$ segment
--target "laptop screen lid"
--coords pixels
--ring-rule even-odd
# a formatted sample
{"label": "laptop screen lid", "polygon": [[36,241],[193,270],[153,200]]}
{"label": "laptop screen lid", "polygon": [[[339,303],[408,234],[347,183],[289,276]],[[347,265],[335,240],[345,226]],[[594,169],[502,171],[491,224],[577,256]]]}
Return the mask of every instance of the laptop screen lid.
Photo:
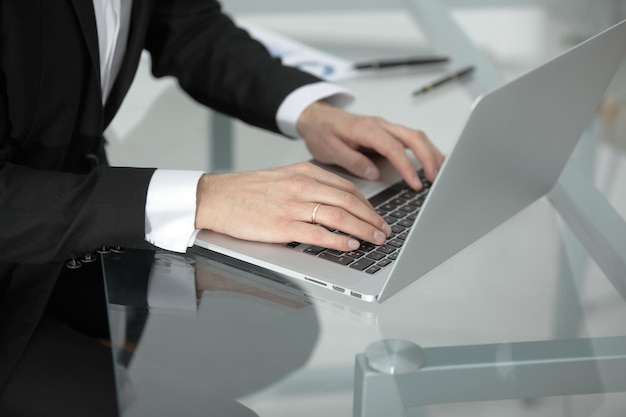
{"label": "laptop screen lid", "polygon": [[415,223],[378,299],[382,301],[408,285],[547,193],[553,188],[584,131],[591,121],[606,90],[626,53],[626,23],[622,22],[578,45],[558,57],[514,80],[478,98],[474,103],[464,129],[446,160]]}

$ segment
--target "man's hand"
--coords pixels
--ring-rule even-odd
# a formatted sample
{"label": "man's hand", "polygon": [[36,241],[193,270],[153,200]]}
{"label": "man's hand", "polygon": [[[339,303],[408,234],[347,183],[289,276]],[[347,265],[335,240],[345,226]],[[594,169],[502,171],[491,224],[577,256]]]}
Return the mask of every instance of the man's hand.
{"label": "man's hand", "polygon": [[299,163],[291,166],[254,172],[204,175],[198,182],[196,220],[196,227],[211,230],[245,240],[279,243],[295,241],[346,251],[356,250],[360,245],[359,241],[347,235],[331,232],[320,225],[335,229],[380,246],[391,233],[390,227],[374,210],[353,183],[309,163]]}
{"label": "man's hand", "polygon": [[363,151],[374,151],[390,160],[408,184],[415,189],[421,188],[421,183],[405,149],[410,149],[420,162],[429,181],[433,181],[445,158],[422,132],[389,122],[381,118],[356,115],[320,102],[316,102],[307,107],[300,116],[296,128],[307,144],[309,150],[315,159],[323,163],[341,166],[356,176],[372,180],[379,179],[379,170]]}

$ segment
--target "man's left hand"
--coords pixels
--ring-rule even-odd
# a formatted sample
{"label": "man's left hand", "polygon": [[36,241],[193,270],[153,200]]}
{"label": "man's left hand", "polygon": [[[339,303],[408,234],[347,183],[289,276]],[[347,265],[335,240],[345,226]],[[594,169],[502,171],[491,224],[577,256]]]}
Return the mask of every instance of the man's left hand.
{"label": "man's left hand", "polygon": [[420,189],[422,185],[406,152],[408,148],[416,157],[421,164],[427,179],[433,182],[445,157],[431,142],[423,132],[390,122],[382,118],[357,115],[321,102],[316,102],[306,108],[298,120],[296,128],[305,141],[309,150],[315,159],[323,163],[341,166],[356,176],[372,180],[378,179],[380,174],[377,167],[364,151],[373,151],[387,158],[398,170],[407,183],[414,189]]}

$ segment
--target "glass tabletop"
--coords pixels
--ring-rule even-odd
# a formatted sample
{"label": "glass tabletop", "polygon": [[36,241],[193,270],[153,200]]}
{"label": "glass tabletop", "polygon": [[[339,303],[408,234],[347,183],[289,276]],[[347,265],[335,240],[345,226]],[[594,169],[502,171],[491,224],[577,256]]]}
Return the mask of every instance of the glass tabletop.
{"label": "glass tabletop", "polygon": [[619,416],[626,406],[626,300],[578,242],[547,199],[542,199],[381,305],[360,301],[253,267],[198,248],[191,248],[186,255],[134,250],[103,256],[120,402],[124,416],[194,415],[255,415],[264,416],[298,415],[369,416],[379,415],[452,416],[460,415],[557,416]]}

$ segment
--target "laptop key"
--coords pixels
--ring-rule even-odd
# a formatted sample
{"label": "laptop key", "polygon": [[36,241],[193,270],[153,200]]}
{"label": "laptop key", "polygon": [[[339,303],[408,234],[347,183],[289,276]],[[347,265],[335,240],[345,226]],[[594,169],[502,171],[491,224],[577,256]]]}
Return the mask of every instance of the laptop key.
{"label": "laptop key", "polygon": [[357,259],[363,257],[365,254],[365,252],[359,251],[352,251],[350,252],[346,252],[345,255],[354,259]]}
{"label": "laptop key", "polygon": [[366,255],[367,258],[372,259],[376,261],[378,261],[382,259],[386,256],[385,254],[377,251],[374,251]]}
{"label": "laptop key", "polygon": [[360,246],[359,250],[365,252],[369,252],[377,248],[376,247],[374,244],[367,242],[362,242]]}
{"label": "laptop key", "polygon": [[393,233],[400,233],[404,232],[405,229],[406,228],[400,225],[392,225],[391,228]]}
{"label": "laptop key", "polygon": [[398,221],[398,225],[405,227],[411,227],[413,223],[413,220],[405,219],[404,219],[399,222]]}
{"label": "laptop key", "polygon": [[372,260],[365,258],[361,258],[350,264],[349,267],[358,270],[362,271],[371,266],[376,262]]}
{"label": "laptop key", "polygon": [[319,255],[319,259],[320,258],[343,265],[348,265],[353,262],[354,262],[354,259],[346,256],[336,256],[331,254],[327,252],[323,252]]}
{"label": "laptop key", "polygon": [[377,266],[373,266],[369,268],[364,272],[371,274],[373,274],[379,271],[381,268]]}
{"label": "laptop key", "polygon": [[384,259],[382,260],[376,264],[377,266],[382,267],[388,266],[388,265],[392,263],[392,261],[388,259]]}
{"label": "laptop key", "polygon": [[308,247],[302,252],[313,255],[317,255],[326,249],[327,248],[312,245]]}
{"label": "laptop key", "polygon": [[387,216],[383,216],[383,219],[390,225],[394,223],[399,219],[388,215]]}
{"label": "laptop key", "polygon": [[397,249],[393,247],[388,245],[384,245],[377,248],[378,251],[383,253],[385,254],[389,254],[395,251]]}
{"label": "laptop key", "polygon": [[382,211],[388,212],[396,210],[397,206],[392,204],[387,203],[377,207],[377,209],[384,210]]}
{"label": "laptop key", "polygon": [[394,197],[397,193],[397,188],[396,190],[393,186],[382,191],[378,194],[369,199],[369,202],[375,207],[385,202],[389,199]]}
{"label": "laptop key", "polygon": [[404,244],[403,240],[399,239],[393,239],[387,242],[388,245],[393,247],[400,248]]}

